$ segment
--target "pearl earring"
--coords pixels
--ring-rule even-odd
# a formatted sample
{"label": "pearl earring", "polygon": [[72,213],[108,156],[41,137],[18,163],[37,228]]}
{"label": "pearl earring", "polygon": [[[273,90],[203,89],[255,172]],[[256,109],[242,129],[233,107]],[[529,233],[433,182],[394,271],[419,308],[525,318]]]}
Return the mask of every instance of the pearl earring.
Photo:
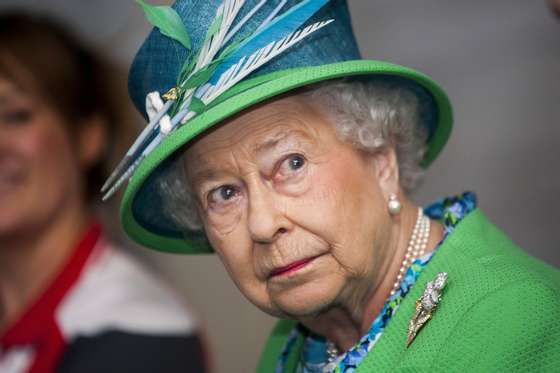
{"label": "pearl earring", "polygon": [[399,214],[400,211],[402,206],[400,201],[398,200],[396,195],[394,194],[389,195],[388,209],[391,215],[395,215]]}

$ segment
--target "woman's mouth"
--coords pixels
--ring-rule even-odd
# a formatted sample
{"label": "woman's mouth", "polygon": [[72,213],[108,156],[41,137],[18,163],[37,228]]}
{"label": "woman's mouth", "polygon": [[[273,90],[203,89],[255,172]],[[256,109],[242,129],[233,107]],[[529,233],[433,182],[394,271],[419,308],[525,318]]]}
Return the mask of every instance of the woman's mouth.
{"label": "woman's mouth", "polygon": [[285,275],[295,272],[301,269],[318,257],[319,256],[313,256],[315,257],[311,257],[293,262],[285,266],[276,268],[272,270],[269,276],[269,277],[273,277]]}

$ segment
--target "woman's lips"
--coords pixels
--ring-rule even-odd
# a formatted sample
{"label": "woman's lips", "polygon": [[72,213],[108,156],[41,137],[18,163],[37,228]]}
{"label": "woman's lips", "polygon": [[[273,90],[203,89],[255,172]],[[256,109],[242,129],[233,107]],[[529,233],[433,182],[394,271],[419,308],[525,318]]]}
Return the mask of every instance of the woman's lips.
{"label": "woman's lips", "polygon": [[319,256],[313,256],[315,257],[310,257],[305,259],[296,261],[289,264],[289,265],[277,268],[271,271],[269,277],[273,277],[283,275],[294,272],[304,267],[312,261],[318,257]]}

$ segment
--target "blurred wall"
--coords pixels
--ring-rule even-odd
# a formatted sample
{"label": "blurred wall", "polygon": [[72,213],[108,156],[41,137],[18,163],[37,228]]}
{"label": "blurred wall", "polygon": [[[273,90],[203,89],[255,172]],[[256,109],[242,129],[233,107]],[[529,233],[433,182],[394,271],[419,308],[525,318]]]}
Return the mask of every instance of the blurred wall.
{"label": "blurred wall", "polygon": [[363,54],[368,58],[388,60],[416,68],[434,77],[447,91],[454,106],[455,122],[450,141],[439,158],[430,169],[425,182],[416,194],[417,200],[424,203],[450,193],[458,193],[466,189],[477,191],[481,208],[519,244],[531,253],[560,267],[560,245],[555,237],[560,227],[560,44],[560,19],[555,18],[544,1],[502,0],[484,1],[378,0],[374,1],[351,1],[355,26]]}
{"label": "blurred wall", "polygon": [[[419,202],[426,203],[442,196],[473,189],[478,193],[480,205],[490,217],[527,251],[559,267],[560,258],[557,234],[560,229],[560,43],[560,20],[554,19],[543,1],[509,0],[477,1],[349,0],[356,32],[363,53],[367,58],[388,60],[421,70],[437,79],[448,92],[455,107],[455,125],[450,142],[428,173],[426,181],[414,196]],[[258,354],[274,321],[244,300],[228,278],[217,259],[211,256],[187,257],[141,251],[142,254],[184,293],[204,325],[214,361],[216,373],[244,373],[253,371]],[[68,22],[83,36],[111,53],[124,64],[128,64],[150,28],[134,1],[114,0],[81,1],[43,0],[0,0],[2,6],[14,5],[52,12]]]}

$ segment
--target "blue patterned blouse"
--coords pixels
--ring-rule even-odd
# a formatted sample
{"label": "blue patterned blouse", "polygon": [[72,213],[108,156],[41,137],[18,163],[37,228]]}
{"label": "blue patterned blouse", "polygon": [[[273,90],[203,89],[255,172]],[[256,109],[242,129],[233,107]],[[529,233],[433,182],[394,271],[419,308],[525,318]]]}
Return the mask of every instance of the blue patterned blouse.
{"label": "blue patterned blouse", "polygon": [[396,293],[387,300],[382,309],[373,322],[367,334],[363,336],[357,344],[333,361],[328,362],[327,345],[325,338],[313,334],[306,330],[302,325],[298,325],[290,334],[276,366],[275,373],[283,373],[285,364],[293,346],[299,335],[303,333],[307,334],[297,370],[298,373],[353,373],[367,354],[371,350],[382,335],[385,328],[422,271],[447,237],[454,229],[457,224],[471,211],[476,208],[476,197],[474,193],[466,192],[461,195],[442,199],[424,209],[424,213],[431,218],[440,221],[444,226],[444,236],[442,240],[433,251],[415,260],[406,273]]}

